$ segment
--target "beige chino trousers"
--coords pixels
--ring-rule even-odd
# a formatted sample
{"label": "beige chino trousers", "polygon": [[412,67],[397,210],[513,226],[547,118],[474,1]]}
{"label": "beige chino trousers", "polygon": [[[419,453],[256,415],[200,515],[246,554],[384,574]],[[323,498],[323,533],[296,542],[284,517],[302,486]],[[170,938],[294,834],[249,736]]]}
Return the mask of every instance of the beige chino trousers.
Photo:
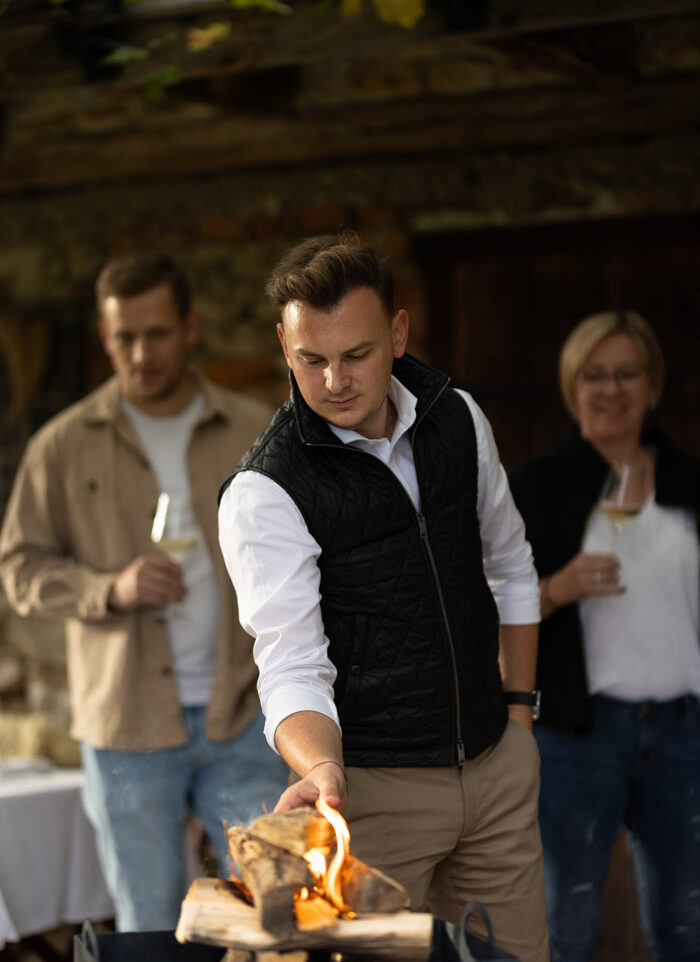
{"label": "beige chino trousers", "polygon": [[[535,739],[525,727],[510,719],[500,741],[463,766],[432,768],[347,768],[348,798],[345,813],[351,832],[350,853],[402,883],[409,891],[413,911],[428,911],[439,918],[458,923],[465,903],[475,898],[486,906],[493,921],[497,943],[523,962],[548,962],[549,956],[540,833],[538,824],[539,756]],[[474,930],[485,936],[475,919]]]}

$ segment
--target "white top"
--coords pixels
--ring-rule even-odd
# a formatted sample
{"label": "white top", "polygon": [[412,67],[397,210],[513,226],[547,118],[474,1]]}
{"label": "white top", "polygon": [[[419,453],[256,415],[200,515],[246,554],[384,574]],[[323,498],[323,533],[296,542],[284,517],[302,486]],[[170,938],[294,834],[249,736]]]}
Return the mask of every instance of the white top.
{"label": "white top", "polygon": [[219,590],[216,575],[203,533],[193,513],[187,465],[187,452],[193,428],[204,408],[204,396],[199,392],[190,405],[177,415],[169,417],[151,417],[122,398],[122,404],[147,454],[161,490],[171,497],[163,537],[193,537],[196,543],[184,553],[172,556],[183,569],[187,594],[183,602],[169,604],[158,617],[164,617],[168,625],[180,700],[183,705],[205,705],[209,702],[216,662],[216,639],[219,614]]}
{"label": "white top", "polygon": [[[623,595],[590,598],[580,602],[580,609],[590,691],[627,701],[668,700],[690,692],[700,695],[700,655],[699,636],[700,580],[697,529],[693,516],[687,510],[659,506],[652,496],[638,516],[622,523],[615,553],[621,561],[620,578],[627,590]],[[614,530],[608,518],[595,507],[589,519],[582,544],[584,552],[613,552]]]}
{"label": "white top", "polygon": [[[286,716],[301,710],[315,710],[339,723],[332,692],[336,671],[329,658],[320,605],[320,573],[317,562],[322,550],[310,534],[295,502],[276,482],[253,470],[237,475],[222,498],[219,510],[219,537],[223,555],[237,593],[241,625],[255,638],[254,655],[260,673],[258,688],[266,719],[265,734],[273,749],[275,729]],[[470,395],[459,391],[473,414],[478,452],[478,486],[477,507],[484,554],[484,568],[498,608],[502,624],[539,623],[539,591],[530,547],[525,538],[523,521],[514,505],[490,426]],[[393,377],[388,391],[399,416],[391,439],[370,440],[354,431],[328,425],[342,442],[358,447],[381,459],[403,484],[418,510],[419,492],[408,431],[415,419],[416,398]]]}

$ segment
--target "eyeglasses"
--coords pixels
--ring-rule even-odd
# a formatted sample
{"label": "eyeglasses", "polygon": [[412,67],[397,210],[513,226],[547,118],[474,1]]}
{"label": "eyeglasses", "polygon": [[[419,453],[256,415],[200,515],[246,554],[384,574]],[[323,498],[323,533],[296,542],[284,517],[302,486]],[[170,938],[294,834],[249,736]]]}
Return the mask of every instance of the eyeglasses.
{"label": "eyeglasses", "polygon": [[612,379],[619,388],[634,388],[646,372],[644,368],[640,367],[634,368],[622,368],[610,373],[598,369],[582,370],[578,372],[578,376],[583,384],[588,387],[601,387]]}

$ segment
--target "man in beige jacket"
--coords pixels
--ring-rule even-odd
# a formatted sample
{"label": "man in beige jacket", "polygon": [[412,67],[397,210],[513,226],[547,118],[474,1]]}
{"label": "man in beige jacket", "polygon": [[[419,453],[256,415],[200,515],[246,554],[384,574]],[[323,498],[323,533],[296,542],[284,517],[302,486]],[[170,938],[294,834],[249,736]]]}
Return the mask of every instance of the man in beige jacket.
{"label": "man in beige jacket", "polygon": [[[101,340],[116,372],[104,385],[45,424],[29,442],[14,484],[0,536],[0,575],[11,604],[21,614],[42,613],[66,618],[73,735],[81,741],[86,780],[85,805],[97,831],[101,860],[114,901],[119,930],[173,929],[185,887],[183,833],[188,810],[198,815],[216,848],[222,870],[227,868],[222,819],[239,823],[273,805],[286,783],[286,769],[264,740],[251,641],[239,625],[235,596],[217,545],[217,490],[225,476],[270,420],[266,407],[215,385],[188,364],[188,354],[198,335],[198,317],[191,307],[188,283],[183,271],[167,256],[147,255],[109,262],[96,284]],[[170,504],[163,531],[161,511],[154,529],[161,545],[151,543],[157,507]],[[175,537],[181,550],[169,556],[162,548]]]}

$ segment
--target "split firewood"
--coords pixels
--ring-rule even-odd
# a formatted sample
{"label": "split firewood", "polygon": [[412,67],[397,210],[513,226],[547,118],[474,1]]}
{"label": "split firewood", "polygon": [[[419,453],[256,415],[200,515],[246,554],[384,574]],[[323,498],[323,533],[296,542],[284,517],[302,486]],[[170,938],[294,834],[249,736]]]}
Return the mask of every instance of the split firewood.
{"label": "split firewood", "polygon": [[365,962],[369,959],[381,959],[389,962],[425,962],[431,953],[433,917],[426,913],[396,912],[365,916],[352,919],[339,919],[336,925],[308,931],[294,930],[286,936],[278,937],[263,928],[256,910],[237,895],[232,887],[220,885],[221,879],[198,879],[191,887],[183,903],[175,937],[181,942],[194,941],[256,953],[274,951],[282,953],[300,949],[312,953],[316,950],[363,956]]}
{"label": "split firewood", "polygon": [[313,809],[305,807],[281,813],[274,813],[258,817],[248,826],[248,831],[253,835],[301,857],[311,849],[319,849],[327,853],[335,846],[335,832],[330,823]]}
{"label": "split firewood", "polygon": [[[310,849],[317,848],[329,854],[335,844],[335,830],[324,817],[307,807],[286,812],[261,816],[250,825],[248,831],[252,834],[297,855],[301,856]],[[347,856],[340,877],[344,900],[350,910],[359,914],[377,912],[393,912],[409,907],[410,899],[406,889],[384,873],[351,856]]]}
{"label": "split firewood", "polygon": [[314,879],[305,860],[250,834],[247,830],[239,826],[227,828],[229,850],[238,867],[243,882],[250,892],[259,915],[262,928],[279,937],[288,935],[295,930],[294,899],[295,892],[302,887],[313,888]]}
{"label": "split firewood", "polygon": [[351,855],[347,855],[341,869],[340,880],[343,898],[349,909],[359,915],[370,913],[387,913],[396,912],[410,907],[410,897],[405,887],[379,870],[372,867]]}

